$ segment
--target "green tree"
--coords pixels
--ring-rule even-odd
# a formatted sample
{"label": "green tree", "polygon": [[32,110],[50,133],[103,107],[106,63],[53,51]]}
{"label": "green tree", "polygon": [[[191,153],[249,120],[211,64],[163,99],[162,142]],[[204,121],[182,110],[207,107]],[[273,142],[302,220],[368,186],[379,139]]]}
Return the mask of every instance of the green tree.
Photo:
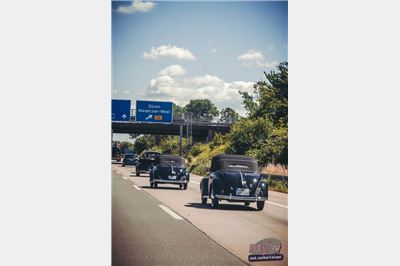
{"label": "green tree", "polygon": [[242,96],[244,106],[249,117],[240,120],[234,124],[229,135],[230,145],[228,149],[229,152],[240,154],[246,154],[254,157],[261,163],[277,163],[288,164],[288,62],[282,62],[277,67],[277,72],[273,71],[269,73],[264,72],[266,80],[257,82],[254,86],[254,95],[247,92],[240,92]]}
{"label": "green tree", "polygon": [[149,135],[141,135],[143,136],[139,136],[135,141],[134,146],[135,153],[139,154],[146,150],[150,149],[151,148],[156,144],[155,139],[153,136]]}
{"label": "green tree", "polygon": [[229,107],[225,108],[220,111],[220,121],[226,123],[231,123],[235,122],[239,119],[239,115],[236,111]]}
{"label": "green tree", "polygon": [[253,96],[246,92],[241,92],[245,108],[248,113],[250,118],[261,117],[268,117],[276,124],[280,123],[287,126],[288,118],[288,62],[282,62],[277,67],[279,72],[272,71],[269,73],[264,72],[266,79],[265,81],[260,81],[254,84],[254,96]]}
{"label": "green tree", "polygon": [[174,102],[173,104],[173,117],[175,118],[179,118],[183,117],[184,110],[183,107],[180,106],[175,104]]}
{"label": "green tree", "polygon": [[184,112],[187,113],[192,113],[193,118],[198,118],[198,119],[210,121],[217,117],[219,113],[217,108],[210,100],[206,99],[197,99],[195,100],[190,100],[189,104],[187,104],[184,108]]}

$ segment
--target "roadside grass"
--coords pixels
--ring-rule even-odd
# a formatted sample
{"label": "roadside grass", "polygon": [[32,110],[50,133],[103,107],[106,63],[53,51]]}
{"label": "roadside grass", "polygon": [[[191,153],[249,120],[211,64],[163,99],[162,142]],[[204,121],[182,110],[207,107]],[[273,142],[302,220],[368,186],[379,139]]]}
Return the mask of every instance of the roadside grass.
{"label": "roadside grass", "polygon": [[225,152],[226,146],[225,144],[220,145],[216,146],[211,143],[203,144],[200,143],[193,146],[188,156],[188,165],[190,172],[199,175],[203,176],[207,174],[207,170],[211,165],[211,158],[217,155]]}
{"label": "roadside grass", "polygon": [[269,164],[261,168],[261,173],[265,174],[280,175],[284,176],[288,176],[288,166],[279,164]]}
{"label": "roadside grass", "polygon": [[265,181],[268,185],[268,189],[272,191],[280,192],[288,194],[288,183],[287,181],[275,180],[271,180],[270,178],[266,178]]}

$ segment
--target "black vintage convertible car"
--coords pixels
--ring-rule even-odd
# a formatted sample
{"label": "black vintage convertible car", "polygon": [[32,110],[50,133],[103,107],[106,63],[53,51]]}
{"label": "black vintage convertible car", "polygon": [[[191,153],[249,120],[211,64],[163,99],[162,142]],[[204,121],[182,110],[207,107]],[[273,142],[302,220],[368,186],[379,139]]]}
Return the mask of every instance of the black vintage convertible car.
{"label": "black vintage convertible car", "polygon": [[186,171],[185,162],[183,158],[179,156],[169,155],[160,155],[156,161],[155,167],[151,170],[150,175],[150,186],[156,188],[157,188],[158,184],[177,184],[182,189],[186,190],[190,179],[190,174]]}
{"label": "black vintage convertible car", "polygon": [[154,166],[155,162],[157,159],[161,154],[158,152],[151,151],[147,151],[143,153],[139,160],[137,160],[136,165],[136,176],[140,176],[141,173],[149,173],[152,167]]}
{"label": "black vintage convertible car", "polygon": [[245,206],[249,206],[251,202],[256,202],[257,208],[259,210],[263,210],[265,202],[268,198],[268,185],[263,179],[258,171],[258,166],[256,161],[250,157],[242,155],[234,155],[223,154],[213,157],[211,165],[209,177],[203,178],[200,183],[201,197],[202,204],[206,204],[209,197],[213,208],[218,208],[219,201],[224,200],[232,202],[244,202]]}

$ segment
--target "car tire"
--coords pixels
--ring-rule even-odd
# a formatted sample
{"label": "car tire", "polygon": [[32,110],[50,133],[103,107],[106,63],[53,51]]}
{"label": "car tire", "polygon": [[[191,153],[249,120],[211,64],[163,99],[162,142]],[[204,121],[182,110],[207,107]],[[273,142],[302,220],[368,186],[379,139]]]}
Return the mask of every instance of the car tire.
{"label": "car tire", "polygon": [[257,201],[257,208],[260,212],[261,211],[264,209],[265,201]]}
{"label": "car tire", "polygon": [[207,198],[203,198],[203,195],[201,199],[201,204],[204,205],[208,204],[207,203]]}
{"label": "car tire", "polygon": [[140,176],[140,172],[136,171],[136,176]]}
{"label": "car tire", "polygon": [[214,196],[213,197],[211,200],[211,202],[212,208],[217,209],[219,205],[219,201],[218,198],[216,198],[213,194],[213,190],[211,187],[210,195]]}
{"label": "car tire", "polygon": [[244,204],[247,208],[250,204],[250,202],[244,202]]}
{"label": "car tire", "polygon": [[183,185],[183,189],[186,190],[187,190],[187,188],[188,184],[186,183],[184,184]]}
{"label": "car tire", "polygon": [[150,187],[153,188],[153,182],[150,182]]}
{"label": "car tire", "polygon": [[179,184],[179,188],[182,189],[183,189],[183,184]]}
{"label": "car tire", "polygon": [[125,167],[124,163],[123,165],[122,163],[122,167]]}
{"label": "car tire", "polygon": [[158,183],[154,181],[153,184],[154,188],[157,188],[158,187]]}

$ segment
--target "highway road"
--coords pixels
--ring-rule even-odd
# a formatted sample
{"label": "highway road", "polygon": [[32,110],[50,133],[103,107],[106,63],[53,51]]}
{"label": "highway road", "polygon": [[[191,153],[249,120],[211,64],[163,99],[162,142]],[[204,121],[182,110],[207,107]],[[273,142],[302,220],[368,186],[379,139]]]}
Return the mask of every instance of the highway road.
{"label": "highway road", "polygon": [[[219,209],[212,209],[209,201],[206,207],[201,205],[199,183],[202,177],[191,174],[191,180],[187,190],[180,190],[177,185],[159,184],[158,189],[150,188],[148,175],[135,176],[134,167],[123,167],[118,164],[112,164],[112,210],[113,222],[112,237],[113,265],[246,265],[288,265],[288,201],[287,194],[270,191],[269,199],[263,211],[257,211],[254,203],[247,207],[240,203],[232,203],[221,200]],[[248,259],[250,244],[254,244],[265,238],[276,238],[282,242],[281,252],[284,256],[283,261],[274,261],[250,263]]]}

